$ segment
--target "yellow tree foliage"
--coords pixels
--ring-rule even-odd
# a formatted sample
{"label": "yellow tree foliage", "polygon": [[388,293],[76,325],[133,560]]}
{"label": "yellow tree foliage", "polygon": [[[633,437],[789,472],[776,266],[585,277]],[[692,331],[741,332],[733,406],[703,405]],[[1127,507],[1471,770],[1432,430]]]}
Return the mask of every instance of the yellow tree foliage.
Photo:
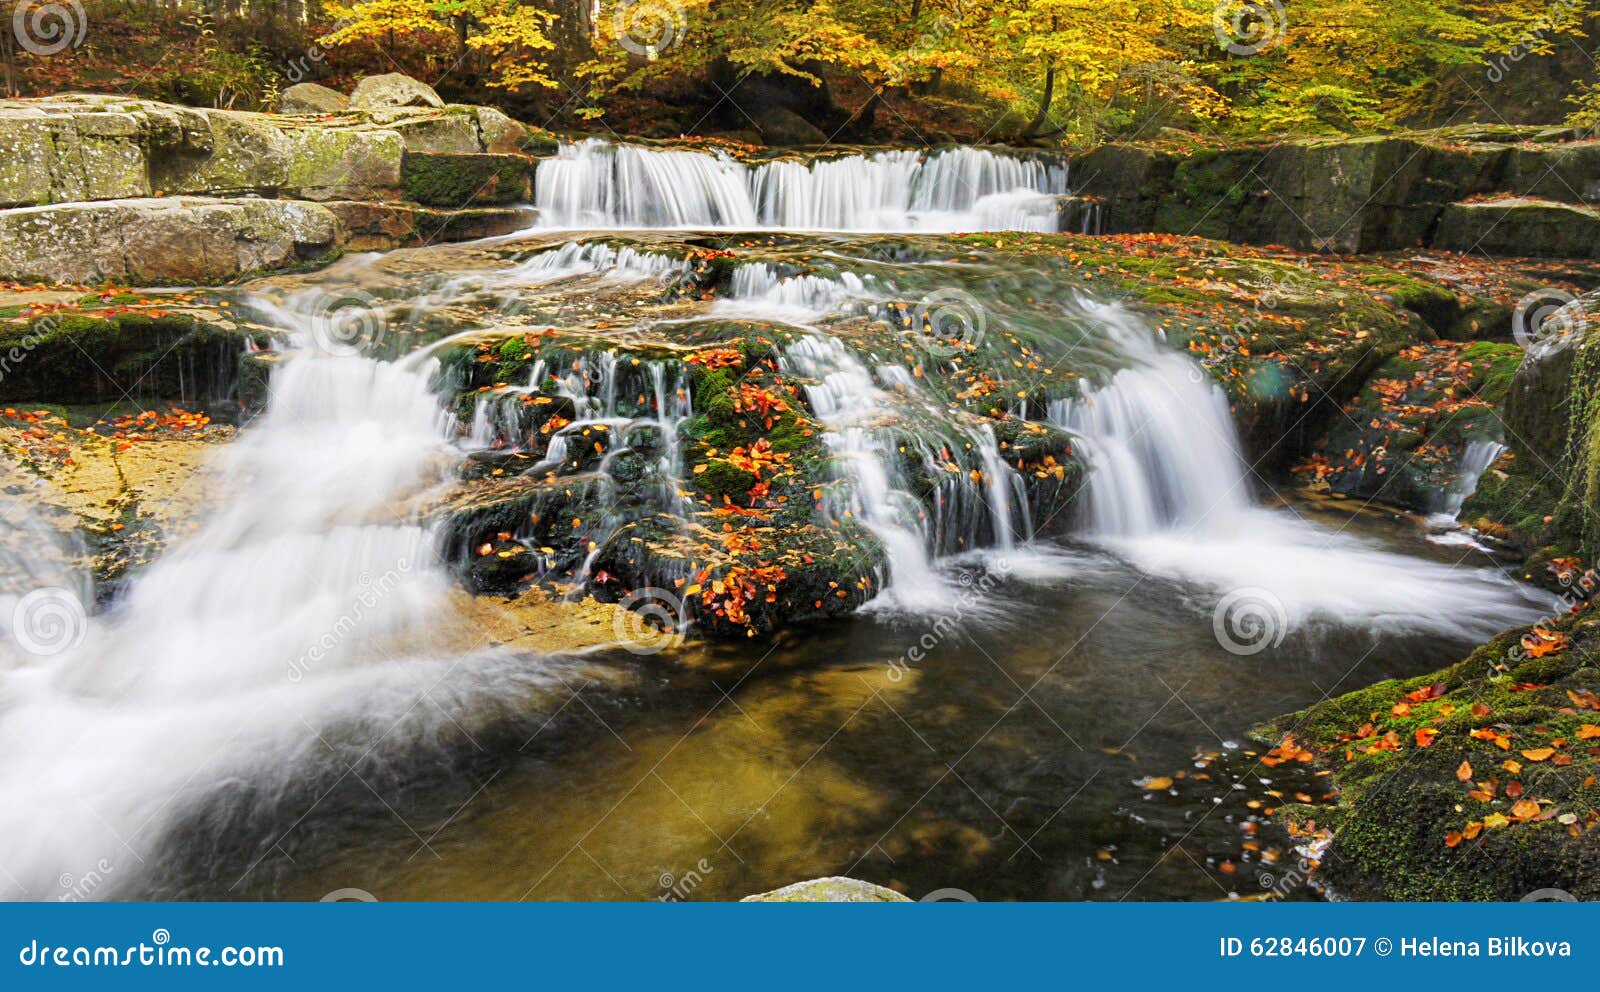
{"label": "yellow tree foliage", "polygon": [[548,64],[541,54],[556,47],[547,34],[556,16],[524,0],[354,0],[348,3],[331,0],[325,6],[326,13],[335,20],[335,29],[319,41],[333,47],[361,42],[383,43],[400,33],[441,40],[455,38],[460,56],[479,51],[488,59],[491,85],[510,89],[530,85],[553,88],[557,85],[547,74]]}

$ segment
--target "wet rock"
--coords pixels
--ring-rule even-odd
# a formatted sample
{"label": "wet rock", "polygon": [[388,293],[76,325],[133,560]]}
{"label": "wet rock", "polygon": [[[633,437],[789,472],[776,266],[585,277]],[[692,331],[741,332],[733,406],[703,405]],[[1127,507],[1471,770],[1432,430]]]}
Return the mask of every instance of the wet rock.
{"label": "wet rock", "polygon": [[396,72],[363,78],[356,86],[349,99],[348,108],[354,110],[369,111],[393,108],[412,107],[442,108],[445,104],[433,88],[413,78]]}
{"label": "wet rock", "polygon": [[1467,494],[1476,481],[1463,475],[1475,445],[1499,444],[1505,434],[1499,411],[1524,355],[1519,345],[1484,342],[1466,346],[1452,343],[1414,345],[1382,365],[1332,423],[1327,437],[1318,442],[1312,461],[1296,472],[1325,482],[1336,492],[1379,500],[1425,513],[1453,510],[1452,502]]}
{"label": "wet rock", "polygon": [[334,201],[320,204],[338,218],[342,230],[341,247],[354,251],[378,251],[506,235],[533,226],[534,216],[532,209],[513,207],[478,207],[459,210],[443,210],[398,204],[357,201]]}
{"label": "wet rock", "polygon": [[[1470,127],[1371,137],[1302,139],[1264,147],[1217,147],[1167,143],[1101,146],[1072,159],[1073,191],[1105,202],[1110,231],[1191,234],[1255,244],[1281,244],[1318,251],[1359,252],[1409,248],[1420,244],[1464,250],[1489,222],[1460,216],[1458,206],[1471,198],[1499,192],[1578,204],[1600,199],[1600,183],[1594,177],[1600,142],[1568,141],[1539,129]],[[1501,236],[1510,254],[1594,257],[1592,234],[1552,239],[1545,230],[1515,226]]]}
{"label": "wet rock", "polygon": [[776,890],[745,897],[741,902],[873,902],[888,903],[911,902],[909,898],[893,890],[865,881],[839,876],[835,876],[794,883]]}
{"label": "wet rock", "polygon": [[[1600,814],[1594,813],[1600,758],[1583,728],[1600,722],[1600,676],[1586,660],[1597,646],[1595,622],[1588,612],[1545,620],[1546,638],[1533,638],[1527,625],[1504,632],[1453,667],[1407,680],[1391,680],[1334,698],[1263,727],[1256,735],[1275,748],[1288,736],[1329,774],[1334,787],[1319,801],[1287,806],[1276,815],[1293,823],[1303,839],[1327,843],[1314,876],[1346,901],[1518,901],[1541,890],[1558,889],[1581,901],[1600,897]],[[1438,731],[1424,747],[1417,735],[1422,728]]]}
{"label": "wet rock", "polygon": [[24,321],[0,324],[0,403],[11,404],[30,402],[75,405],[158,398],[200,404],[227,400],[233,391],[238,357],[252,334],[220,318],[221,310],[114,309],[104,314],[105,305],[94,299],[76,311],[69,309]]}
{"label": "wet rock", "polygon": [[350,98],[335,90],[317,83],[306,82],[293,85],[282,91],[279,98],[279,112],[286,114],[335,114],[345,111],[350,103]]}

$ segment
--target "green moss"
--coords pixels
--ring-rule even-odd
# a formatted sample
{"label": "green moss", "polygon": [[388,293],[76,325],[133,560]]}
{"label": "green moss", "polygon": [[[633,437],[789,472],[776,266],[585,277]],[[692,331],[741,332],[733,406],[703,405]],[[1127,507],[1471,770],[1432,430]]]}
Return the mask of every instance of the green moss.
{"label": "green moss", "polygon": [[514,203],[527,199],[530,162],[524,156],[501,154],[472,154],[407,152],[402,165],[402,184],[408,199],[427,206],[457,208],[479,205]]}
{"label": "green moss", "polygon": [[169,314],[153,317],[141,312],[124,312],[103,316],[87,313],[42,316],[0,329],[0,402],[45,401],[66,404],[102,403],[124,397],[205,398],[228,394],[234,381],[237,355],[244,350],[245,335],[201,322],[186,314]]}

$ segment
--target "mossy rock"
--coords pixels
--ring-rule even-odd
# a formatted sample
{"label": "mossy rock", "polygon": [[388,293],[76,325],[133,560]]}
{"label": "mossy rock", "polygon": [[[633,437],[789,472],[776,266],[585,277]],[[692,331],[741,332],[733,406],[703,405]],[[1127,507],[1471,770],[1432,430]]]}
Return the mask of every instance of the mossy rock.
{"label": "mossy rock", "polygon": [[1600,724],[1600,673],[1584,662],[1600,641],[1600,624],[1587,611],[1544,622],[1564,639],[1555,652],[1535,658],[1523,645],[1530,627],[1508,630],[1451,668],[1406,680],[1392,680],[1338,697],[1273,722],[1259,734],[1276,745],[1288,734],[1326,766],[1338,791],[1332,806],[1300,806],[1283,812],[1294,822],[1332,827],[1330,843],[1316,875],[1343,898],[1361,900],[1518,900],[1540,889],[1557,888],[1585,900],[1600,898],[1600,814],[1595,814],[1600,751],[1582,728]]}
{"label": "mossy rock", "polygon": [[113,402],[127,398],[157,397],[196,401],[223,399],[231,395],[237,375],[237,357],[244,349],[247,335],[202,322],[182,312],[153,317],[137,311],[104,316],[91,313],[41,316],[20,325],[0,325],[0,403],[44,402],[73,405]]}
{"label": "mossy rock", "polygon": [[408,199],[427,206],[450,208],[504,204],[525,201],[529,198],[530,161],[520,154],[459,154],[407,152],[402,169],[403,187]]}

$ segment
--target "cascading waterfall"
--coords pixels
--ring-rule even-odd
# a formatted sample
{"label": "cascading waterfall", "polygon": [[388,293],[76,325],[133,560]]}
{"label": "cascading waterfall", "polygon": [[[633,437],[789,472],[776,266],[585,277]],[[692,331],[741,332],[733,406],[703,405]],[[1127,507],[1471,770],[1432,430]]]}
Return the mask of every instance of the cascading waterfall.
{"label": "cascading waterfall", "polygon": [[562,147],[556,158],[540,163],[535,180],[539,224],[559,228],[640,228],[703,227],[866,231],[1057,230],[1057,199],[1067,193],[1065,168],[967,146],[930,153],[906,150],[881,152],[811,162],[779,161],[747,166],[722,153],[651,149],[591,139]]}
{"label": "cascading waterfall", "polygon": [[[941,609],[951,601],[952,591],[934,567],[934,555],[976,551],[986,542],[1002,550],[1014,548],[1019,519],[1024,538],[1031,535],[1031,515],[1024,480],[1001,459],[994,433],[987,427],[934,427],[937,415],[901,366],[880,366],[878,377],[902,396],[880,388],[867,367],[840,339],[814,334],[797,339],[784,351],[784,369],[807,380],[806,392],[814,412],[829,430],[823,439],[851,483],[843,505],[828,508],[835,519],[849,512],[869,529],[884,546],[888,575],[870,608],[917,612]],[[934,481],[931,514],[914,495],[902,464],[905,459],[919,460],[923,474]],[[911,416],[911,431],[892,429],[895,420]],[[965,467],[975,454],[981,469],[975,472]]]}
{"label": "cascading waterfall", "polygon": [[[79,648],[0,669],[0,796],[0,841],[10,882],[0,887],[11,898],[53,899],[59,877],[96,870],[107,879],[97,898],[116,894],[155,870],[162,833],[197,808],[232,810],[222,791],[226,783],[250,782],[252,801],[271,802],[325,773],[337,778],[367,763],[473,726],[553,677],[485,650],[451,603],[453,582],[437,560],[436,535],[420,525],[393,521],[393,505],[440,482],[452,461],[449,418],[430,389],[431,359],[390,363],[314,352],[303,320],[274,379],[266,415],[223,454],[238,493],[134,582],[128,595],[94,625]],[[293,313],[316,300],[288,300],[277,312]]]}
{"label": "cascading waterfall", "polygon": [[1084,498],[1086,536],[1154,577],[1177,579],[1228,594],[1242,590],[1270,601],[1271,611],[1292,627],[1366,616],[1373,630],[1425,631],[1482,638],[1522,616],[1532,619],[1549,608],[1548,601],[1490,568],[1456,568],[1378,549],[1350,535],[1323,531],[1287,511],[1268,511],[1252,504],[1248,472],[1223,393],[1188,356],[1168,349],[1130,313],[1115,305],[1082,302],[1080,306],[1130,363],[1102,385],[1051,405],[1049,420],[1076,435],[1089,469]]}
{"label": "cascading waterfall", "polygon": [[[590,577],[594,561],[617,528],[648,513],[661,513],[680,520],[686,514],[680,432],[694,411],[687,373],[680,362],[664,360],[621,360],[613,351],[580,354],[554,368],[544,359],[535,360],[527,385],[502,387],[477,396],[469,445],[475,451],[508,454],[535,452],[540,458],[521,471],[522,475],[566,478],[587,486],[595,509],[589,522],[593,547],[584,561],[565,578],[582,583]],[[556,565],[532,536],[518,536],[538,564],[535,574],[544,574]],[[618,460],[637,456],[647,462],[647,470],[619,480]],[[565,412],[555,429],[541,412],[554,402]]]}
{"label": "cascading waterfall", "polygon": [[738,266],[731,275],[729,293],[713,305],[711,313],[718,316],[747,317],[805,324],[839,310],[852,300],[867,299],[871,293],[867,280],[853,273],[842,273],[836,278],[807,274],[785,275],[776,267],[763,262]]}
{"label": "cascading waterfall", "polygon": [[1479,479],[1507,448],[1502,442],[1488,440],[1473,440],[1465,446],[1457,470],[1456,477],[1441,495],[1440,513],[1449,517],[1452,521],[1458,518],[1465,502],[1476,490]]}
{"label": "cascading waterfall", "polygon": [[939,604],[948,598],[948,590],[932,568],[927,546],[929,542],[921,504],[907,493],[905,483],[894,469],[896,461],[885,437],[871,427],[872,421],[883,416],[887,398],[874,382],[868,369],[837,338],[809,336],[792,343],[782,359],[789,370],[813,381],[805,388],[813,410],[829,430],[823,439],[852,479],[849,510],[868,527],[884,546],[889,575],[879,599],[887,605]]}

